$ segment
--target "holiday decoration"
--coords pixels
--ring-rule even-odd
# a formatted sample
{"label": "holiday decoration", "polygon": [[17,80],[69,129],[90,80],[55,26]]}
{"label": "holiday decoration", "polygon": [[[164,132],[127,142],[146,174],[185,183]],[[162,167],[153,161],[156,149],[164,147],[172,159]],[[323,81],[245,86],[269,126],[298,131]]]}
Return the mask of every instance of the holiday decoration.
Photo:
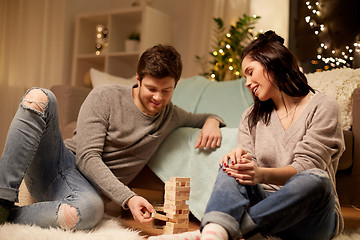
{"label": "holiday decoration", "polygon": [[[241,76],[241,64],[240,59],[242,51],[249,41],[253,40],[257,35],[257,34],[253,32],[255,21],[261,17],[255,15],[251,16],[244,14],[243,17],[239,17],[235,24],[231,25],[229,30],[226,31],[222,18],[214,18],[214,20],[217,25],[215,32],[216,39],[216,43],[214,47],[214,51],[210,52],[212,59],[210,63],[212,66],[211,70],[202,74],[204,76],[211,78],[212,80],[221,81],[237,79]],[[200,56],[196,56],[197,60],[201,60]]]}
{"label": "holiday decoration", "polygon": [[323,12],[323,7],[320,1],[307,0],[305,3],[310,14],[305,17],[305,20],[309,25],[313,31],[319,41],[319,46],[317,52],[316,59],[312,59],[312,64],[317,66],[321,66],[323,68],[317,70],[329,70],[337,68],[347,67],[351,67],[354,59],[354,56],[360,54],[360,43],[358,40],[351,44],[335,48],[331,38],[329,36],[328,32],[330,31],[328,26],[324,23],[325,18]]}
{"label": "holiday decoration", "polygon": [[108,44],[108,37],[107,39],[108,32],[107,28],[102,25],[103,24],[98,24],[96,27],[96,40],[95,49],[96,49],[95,53],[96,55],[100,55],[100,53],[105,50]]}

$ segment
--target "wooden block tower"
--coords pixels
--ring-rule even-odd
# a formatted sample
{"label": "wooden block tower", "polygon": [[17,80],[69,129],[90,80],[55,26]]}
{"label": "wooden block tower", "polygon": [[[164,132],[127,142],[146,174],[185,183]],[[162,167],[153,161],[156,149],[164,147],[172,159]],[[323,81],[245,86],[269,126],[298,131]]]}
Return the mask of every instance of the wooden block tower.
{"label": "wooden block tower", "polygon": [[189,200],[190,192],[190,178],[180,177],[171,177],[170,180],[165,182],[164,208],[164,212],[165,212],[168,219],[164,228],[164,234],[171,234],[180,233],[188,231],[189,223],[189,207],[186,200]]}

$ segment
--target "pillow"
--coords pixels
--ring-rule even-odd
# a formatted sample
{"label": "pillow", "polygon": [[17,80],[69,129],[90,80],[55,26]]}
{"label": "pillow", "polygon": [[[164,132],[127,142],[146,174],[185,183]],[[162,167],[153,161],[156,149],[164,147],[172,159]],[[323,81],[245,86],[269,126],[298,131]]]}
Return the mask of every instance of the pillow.
{"label": "pillow", "polygon": [[136,76],[135,76],[131,78],[124,78],[116,76],[103,72],[97,70],[93,68],[91,68],[90,71],[90,76],[91,82],[94,88],[98,86],[105,85],[113,84],[117,84],[125,86],[132,86],[137,83],[136,79]]}
{"label": "pillow", "polygon": [[344,130],[350,130],[352,123],[352,94],[355,89],[356,88],[360,87],[360,69],[341,68],[343,69],[336,69],[328,71],[318,72],[307,74],[306,75],[309,85],[316,90],[332,97],[338,101],[340,107],[341,115],[341,122]]}

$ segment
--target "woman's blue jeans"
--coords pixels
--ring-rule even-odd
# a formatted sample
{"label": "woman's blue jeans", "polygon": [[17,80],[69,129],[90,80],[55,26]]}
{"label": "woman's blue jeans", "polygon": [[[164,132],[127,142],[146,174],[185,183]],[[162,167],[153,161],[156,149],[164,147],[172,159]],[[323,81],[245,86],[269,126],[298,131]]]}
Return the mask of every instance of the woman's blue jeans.
{"label": "woman's blue jeans", "polygon": [[212,193],[206,208],[204,216],[201,223],[201,229],[208,223],[212,222],[222,225],[227,231],[231,239],[238,239],[241,237],[249,238],[260,233],[263,236],[276,236],[282,239],[289,239],[293,240],[300,239],[314,240],[331,239],[336,228],[337,222],[337,215],[335,211],[335,204],[333,188],[330,180],[324,171],[317,169],[306,170],[294,176],[278,191],[271,193],[263,190],[259,184],[252,186],[239,184],[234,177],[229,176],[220,168]]}
{"label": "woman's blue jeans", "polygon": [[78,215],[78,221],[73,229],[88,229],[94,227],[102,218],[104,211],[104,203],[100,195],[97,191],[77,169],[76,164],[75,155],[65,147],[62,138],[59,127],[56,96],[50,91],[45,89],[40,89],[47,95],[48,99],[44,112],[38,111],[23,104],[23,98],[10,126],[4,150],[0,160],[0,198],[14,202],[18,201],[18,193],[21,182],[25,177],[25,182],[29,191],[37,203],[22,207],[16,207],[10,211],[9,221],[16,223],[27,224],[34,224],[44,228],[49,227],[59,227],[58,214],[60,205],[65,204],[75,207]]}

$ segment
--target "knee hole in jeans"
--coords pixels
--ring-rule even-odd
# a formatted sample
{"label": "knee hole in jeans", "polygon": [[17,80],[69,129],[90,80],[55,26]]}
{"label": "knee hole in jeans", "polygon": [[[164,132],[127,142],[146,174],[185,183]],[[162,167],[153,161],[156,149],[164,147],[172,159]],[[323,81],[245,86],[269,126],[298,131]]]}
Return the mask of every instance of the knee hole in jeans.
{"label": "knee hole in jeans", "polygon": [[67,230],[73,229],[78,222],[79,218],[78,213],[75,207],[73,207],[67,204],[61,204],[58,210],[58,222],[61,228]]}
{"label": "knee hole in jeans", "polygon": [[27,106],[44,114],[46,105],[48,102],[48,98],[46,94],[40,89],[33,89],[27,93],[23,100],[23,105]]}

